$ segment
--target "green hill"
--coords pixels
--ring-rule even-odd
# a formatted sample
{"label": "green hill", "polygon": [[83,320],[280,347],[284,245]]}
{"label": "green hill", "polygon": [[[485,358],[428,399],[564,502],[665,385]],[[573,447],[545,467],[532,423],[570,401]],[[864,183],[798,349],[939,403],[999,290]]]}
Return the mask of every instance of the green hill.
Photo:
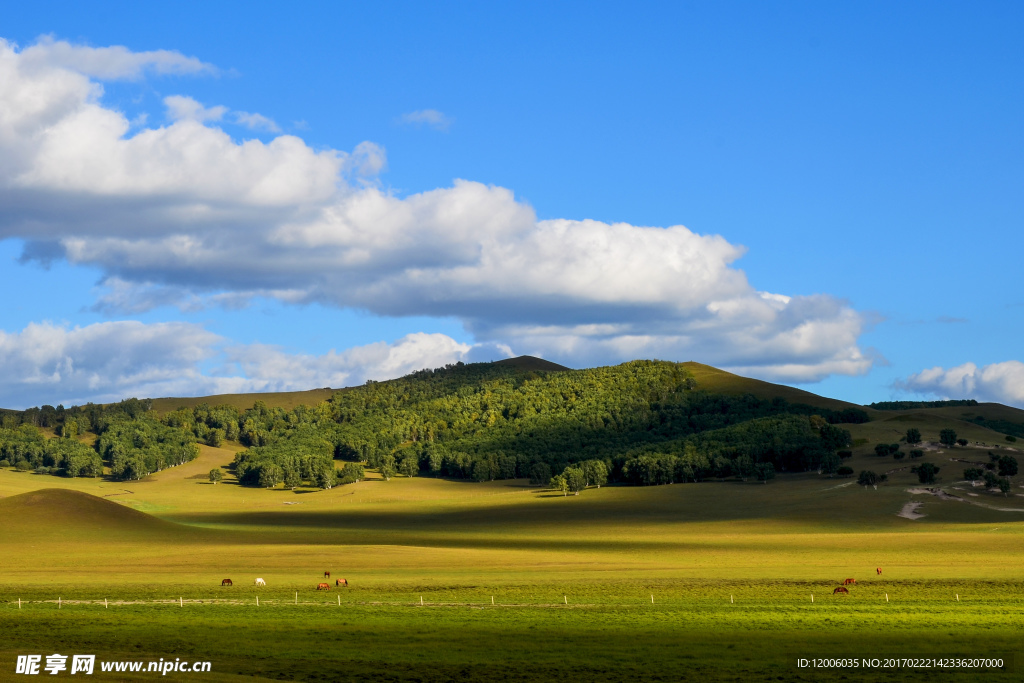
{"label": "green hill", "polygon": [[86,540],[97,537],[112,540],[129,537],[173,534],[181,529],[179,525],[159,519],[112,501],[75,490],[60,488],[46,488],[0,499],[0,517],[3,521],[3,529],[0,533],[3,537],[57,537],[69,540]]}

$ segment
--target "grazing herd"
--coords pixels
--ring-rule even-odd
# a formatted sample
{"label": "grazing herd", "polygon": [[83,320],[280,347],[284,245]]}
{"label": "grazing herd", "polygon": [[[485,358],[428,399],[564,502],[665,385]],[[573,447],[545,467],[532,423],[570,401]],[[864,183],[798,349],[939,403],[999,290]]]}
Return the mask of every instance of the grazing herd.
{"label": "grazing herd", "polygon": [[[857,583],[855,578],[847,578],[841,582],[843,584],[837,587],[833,590],[833,595],[839,594],[840,595],[844,594],[849,595],[850,591],[846,586],[855,585]],[[876,570],[876,576],[880,576],[882,574],[882,570],[879,566]]]}
{"label": "grazing herd", "polygon": [[[326,582],[321,582],[316,585],[316,590],[325,590],[329,591],[331,588],[330,584]],[[342,587],[348,587],[348,581],[344,578],[338,578],[335,582],[335,586]],[[256,587],[266,587],[266,582],[263,578],[257,577],[254,582]],[[224,578],[221,583],[222,587],[228,587],[233,586],[233,581],[229,578]],[[330,578],[330,571],[324,571],[324,578]]]}

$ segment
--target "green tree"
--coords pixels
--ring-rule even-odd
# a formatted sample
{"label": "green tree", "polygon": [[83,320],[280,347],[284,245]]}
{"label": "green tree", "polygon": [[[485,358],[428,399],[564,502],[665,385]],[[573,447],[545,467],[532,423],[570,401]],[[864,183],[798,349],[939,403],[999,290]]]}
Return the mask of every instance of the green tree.
{"label": "green tree", "polygon": [[581,491],[585,489],[587,482],[583,469],[580,467],[567,467],[563,472],[563,476],[566,481],[570,491],[577,495]]}
{"label": "green tree", "polygon": [[923,457],[924,451],[920,449],[912,449],[910,452],[910,457],[913,459]]}
{"label": "green tree", "polygon": [[562,492],[565,497],[569,490],[569,485],[564,475],[555,475],[550,479],[549,487]]}
{"label": "green tree", "polygon": [[966,447],[969,443],[967,439],[961,438],[956,439],[956,443],[962,447]]}
{"label": "green tree", "polygon": [[353,463],[345,463],[341,471],[339,479],[339,483],[346,484],[358,482],[364,478],[364,469],[362,465],[358,463]]}
{"label": "green tree", "polygon": [[415,453],[404,453],[398,464],[398,472],[409,477],[416,476],[419,472],[419,465],[418,458]]}
{"label": "green tree", "polygon": [[975,468],[969,468],[964,470],[964,476],[965,480],[971,481],[973,485],[973,483],[981,479],[983,475],[982,470]]}
{"label": "green tree", "polygon": [[921,442],[922,438],[921,433],[918,428],[909,428],[906,433],[906,443],[911,445],[915,445]]}
{"label": "green tree", "polygon": [[834,476],[841,466],[841,459],[837,454],[829,453],[822,457],[820,469],[820,473],[826,474],[830,477]]}
{"label": "green tree", "polygon": [[584,474],[585,482],[585,486],[595,486],[598,488],[607,483],[608,477],[608,473],[607,468],[604,462],[600,460],[588,460],[581,463],[582,470]]}
{"label": "green tree", "polygon": [[1018,461],[1013,456],[1005,455],[998,459],[998,472],[1000,477],[1010,477],[1015,476],[1018,472]]}
{"label": "green tree", "polygon": [[947,429],[940,430],[940,443],[951,448],[957,443],[957,435],[954,429]]}
{"label": "green tree", "polygon": [[303,481],[299,469],[294,467],[286,467],[284,470],[283,482],[286,488],[293,490],[302,485]]}
{"label": "green tree", "polygon": [[547,485],[551,480],[551,469],[548,464],[541,462],[536,462],[531,466],[529,474],[529,483],[534,486]]}
{"label": "green tree", "polygon": [[223,479],[223,474],[220,468],[215,468],[210,470],[208,477],[209,477],[209,481],[216,485],[219,482]]}
{"label": "green tree", "polygon": [[854,469],[848,466],[841,466],[837,471],[837,476],[844,477],[852,476]]}
{"label": "green tree", "polygon": [[281,467],[275,464],[271,464],[261,468],[259,476],[259,485],[264,488],[273,488],[282,482],[283,478],[283,471]]}
{"label": "green tree", "polygon": [[769,462],[765,462],[756,464],[754,469],[758,480],[766,484],[767,484],[768,480],[775,478],[776,472],[773,464]]}
{"label": "green tree", "polygon": [[887,479],[887,475],[883,474],[879,475],[872,471],[862,471],[858,478],[858,484],[864,486],[871,486],[876,489],[877,489],[878,484],[885,482]]}
{"label": "green tree", "polygon": [[379,468],[379,472],[386,481],[395,476],[397,472],[396,467],[395,456],[388,454],[383,457]]}
{"label": "green tree", "polygon": [[941,470],[933,464],[928,462],[924,462],[919,465],[915,466],[911,469],[912,472],[918,474],[919,482],[923,484],[930,484],[935,483],[937,473]]}
{"label": "green tree", "polygon": [[1010,481],[1006,478],[1000,478],[997,483],[999,490],[1006,496],[1011,489],[1011,485]]}

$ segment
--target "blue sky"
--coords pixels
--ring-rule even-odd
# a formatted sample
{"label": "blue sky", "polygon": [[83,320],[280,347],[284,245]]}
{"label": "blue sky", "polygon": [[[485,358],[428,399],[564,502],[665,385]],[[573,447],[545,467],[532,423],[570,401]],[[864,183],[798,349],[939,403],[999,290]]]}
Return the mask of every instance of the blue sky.
{"label": "blue sky", "polygon": [[0,403],[10,407],[147,395],[172,395],[342,386],[447,362],[532,353],[577,367],[641,357],[696,360],[860,403],[893,398],[964,396],[1024,405],[1020,270],[1022,199],[1022,13],[1016,3],[672,3],[643,5],[576,3],[291,3],[105,3],[102,9],[43,2],[8,8],[0,27],[7,87],[0,103],[0,201],[0,282],[10,294],[0,309],[0,365],[8,378]]}

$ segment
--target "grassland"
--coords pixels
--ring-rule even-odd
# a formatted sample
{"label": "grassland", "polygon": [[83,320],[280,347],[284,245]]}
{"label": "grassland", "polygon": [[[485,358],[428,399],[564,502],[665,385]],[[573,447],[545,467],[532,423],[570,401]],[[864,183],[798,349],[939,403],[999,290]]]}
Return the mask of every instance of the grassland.
{"label": "grassland", "polygon": [[[1024,515],[910,492],[910,472],[896,472],[876,490],[814,475],[785,475],[769,484],[733,482],[642,487],[605,487],[567,498],[514,481],[477,484],[428,478],[373,479],[327,491],[269,491],[205,482],[204,473],[234,456],[231,448],[204,448],[199,460],[129,484],[0,470],[0,633],[0,665],[11,671],[16,653],[87,652],[114,659],[178,657],[213,661],[213,680],[249,679],[430,681],[457,680],[822,680],[833,675],[796,669],[796,657],[985,655],[1019,660],[1024,654],[1020,634],[1024,608]],[[326,569],[351,581],[351,588],[327,595],[313,590]],[[847,681],[893,678],[877,671],[843,670]],[[859,579],[850,596],[832,597],[832,588],[846,576]],[[910,499],[923,502],[919,521],[895,515]],[[1024,508],[1009,498],[985,494],[986,505]],[[855,467],[878,466],[879,459],[866,453],[854,455]],[[1011,671],[976,674],[982,680],[1016,680]],[[935,673],[903,671],[900,680],[934,679]],[[869,438],[890,427],[871,423],[859,426]],[[950,454],[930,451],[927,457],[941,464]],[[256,575],[267,580],[266,590],[251,585]],[[233,588],[218,587],[225,576],[236,581]]]}

